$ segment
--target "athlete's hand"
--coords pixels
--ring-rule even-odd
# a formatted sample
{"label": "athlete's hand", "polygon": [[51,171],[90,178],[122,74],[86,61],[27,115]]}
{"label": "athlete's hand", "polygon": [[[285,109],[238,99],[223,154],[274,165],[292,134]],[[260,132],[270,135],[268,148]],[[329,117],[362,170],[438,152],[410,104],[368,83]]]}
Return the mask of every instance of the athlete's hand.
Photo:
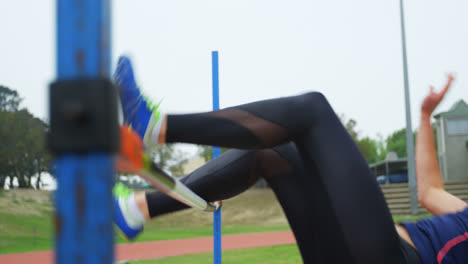
{"label": "athlete's hand", "polygon": [[452,74],[448,74],[448,80],[445,86],[442,91],[438,92],[435,92],[433,86],[430,86],[430,93],[427,95],[423,101],[421,109],[422,114],[424,114],[430,116],[439,103],[441,102],[448,90],[454,78]]}

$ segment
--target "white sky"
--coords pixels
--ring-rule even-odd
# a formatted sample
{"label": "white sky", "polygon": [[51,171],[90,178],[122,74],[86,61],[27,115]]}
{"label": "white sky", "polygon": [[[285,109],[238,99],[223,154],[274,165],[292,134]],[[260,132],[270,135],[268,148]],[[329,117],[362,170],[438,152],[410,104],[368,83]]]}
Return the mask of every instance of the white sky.
{"label": "white sky", "polygon": [[[113,64],[120,53],[132,55],[138,80],[145,93],[154,98],[164,98],[163,109],[167,112],[183,112],[206,111],[211,109],[211,50],[220,51],[220,107],[226,107],[262,99],[291,95],[317,90],[325,94],[336,111],[356,120],[362,135],[374,137],[379,133],[385,136],[406,125],[405,117],[399,10],[399,0],[308,1],[246,0],[227,1],[223,0],[178,0],[166,1],[144,0],[113,0]],[[405,0],[405,8],[413,129],[418,125],[420,103],[430,83],[439,88],[445,81],[445,74],[450,71],[458,73],[455,85],[437,111],[444,111],[461,98],[468,102],[468,0]],[[24,99],[23,105],[38,117],[47,118],[47,86],[55,77],[55,0],[0,0],[0,84],[17,90]]]}

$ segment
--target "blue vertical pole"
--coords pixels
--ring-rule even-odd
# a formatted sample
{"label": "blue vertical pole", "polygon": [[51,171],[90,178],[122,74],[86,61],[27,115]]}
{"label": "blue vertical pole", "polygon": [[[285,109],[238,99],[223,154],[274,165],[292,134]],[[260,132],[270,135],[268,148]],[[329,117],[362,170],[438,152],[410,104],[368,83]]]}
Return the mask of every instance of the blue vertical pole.
{"label": "blue vertical pole", "polygon": [[[221,240],[221,206],[218,210],[213,213],[213,220],[214,242],[214,264],[221,264],[222,255]],[[212,55],[212,71],[213,93],[213,110],[219,110],[219,84],[218,61],[218,52],[213,50]],[[213,147],[213,159],[220,155],[221,152],[220,147]]]}
{"label": "blue vertical pole", "polygon": [[[113,159],[109,153],[85,151],[81,153],[70,152],[56,157],[55,169],[58,185],[55,198],[56,206],[56,250],[55,255],[56,263],[70,264],[79,263],[112,263],[114,257],[112,219],[112,205]],[[110,0],[83,0],[79,1],[65,0],[57,0],[57,81],[108,78],[110,73]]]}

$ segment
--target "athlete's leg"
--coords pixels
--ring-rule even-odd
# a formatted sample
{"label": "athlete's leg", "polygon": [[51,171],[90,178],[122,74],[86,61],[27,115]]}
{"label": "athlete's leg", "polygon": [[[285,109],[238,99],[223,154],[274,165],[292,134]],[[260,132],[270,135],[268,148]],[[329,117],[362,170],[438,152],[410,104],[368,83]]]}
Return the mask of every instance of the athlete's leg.
{"label": "athlete's leg", "polygon": [[[295,145],[291,143],[270,149],[254,150],[231,150],[204,165],[182,179],[188,187],[203,198],[209,201],[228,199],[242,192],[251,186],[260,178],[264,178],[270,185],[283,209],[297,241],[304,263],[345,263],[352,257],[341,242],[334,240],[338,231],[335,227],[337,223],[327,197],[317,177],[305,174],[303,163]],[[156,217],[162,214],[172,212],[186,208],[187,206],[159,192],[146,193],[147,206],[151,217]],[[317,230],[317,226],[322,231]]]}
{"label": "athlete's leg", "polygon": [[[184,115],[167,115],[166,142],[184,142],[242,148],[263,148],[270,147],[293,140],[297,145],[307,173],[321,184],[313,183],[322,188],[329,200],[329,206],[334,212],[338,231],[332,239],[343,242],[351,253],[355,263],[396,263],[399,259],[399,240],[383,196],[373,175],[357,147],[324,97],[319,93],[309,93],[303,95],[262,101],[208,113]],[[324,227],[317,226],[319,233]],[[323,239],[328,238],[323,234]]]}
{"label": "athlete's leg", "polygon": [[[205,164],[191,173],[181,178],[181,182],[183,183],[202,198],[207,201],[214,201],[227,199],[237,195],[243,192],[253,185],[259,179],[259,175],[250,169],[255,162],[256,151],[236,150],[230,150]],[[188,206],[174,199],[159,191],[145,193],[150,217],[155,217],[167,213],[173,212],[182,209],[188,208]]]}

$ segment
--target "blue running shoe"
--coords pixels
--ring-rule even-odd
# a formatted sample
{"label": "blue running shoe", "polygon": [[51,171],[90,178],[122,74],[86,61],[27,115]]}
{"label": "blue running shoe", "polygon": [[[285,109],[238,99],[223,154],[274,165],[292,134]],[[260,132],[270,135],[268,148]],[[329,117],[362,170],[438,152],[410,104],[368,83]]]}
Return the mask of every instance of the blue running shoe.
{"label": "blue running shoe", "polygon": [[[123,240],[128,241],[133,240],[137,235],[143,231],[143,223],[138,224],[135,220],[131,218],[131,214],[128,209],[126,201],[128,196],[133,193],[131,190],[121,183],[117,183],[114,187],[113,192],[114,197],[113,202],[113,210],[114,222],[118,229],[118,234]],[[134,224],[129,224],[130,220],[134,222]]]}
{"label": "blue running shoe", "polygon": [[114,77],[115,82],[119,85],[120,97],[124,118],[124,123],[132,127],[133,130],[137,132],[140,137],[145,140],[145,134],[149,140],[153,132],[153,130],[160,118],[160,113],[158,110],[160,103],[155,105],[147,98],[143,96],[137,86],[135,79],[133,70],[130,59],[124,56],[120,56]]}

